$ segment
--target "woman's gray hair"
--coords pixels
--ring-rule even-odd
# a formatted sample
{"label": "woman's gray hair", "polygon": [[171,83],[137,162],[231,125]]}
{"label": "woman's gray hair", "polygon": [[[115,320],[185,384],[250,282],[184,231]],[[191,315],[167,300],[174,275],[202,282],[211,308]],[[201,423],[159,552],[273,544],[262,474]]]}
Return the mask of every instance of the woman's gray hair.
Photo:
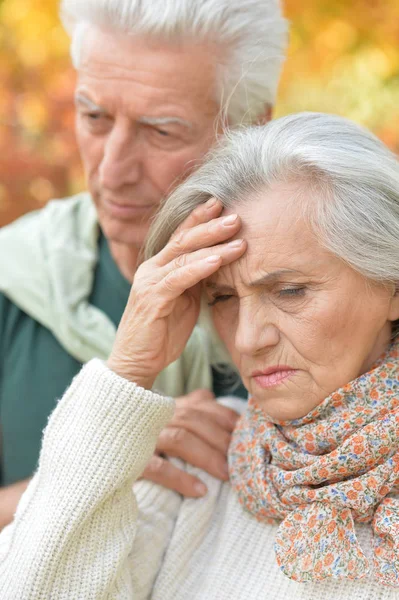
{"label": "woman's gray hair", "polygon": [[146,258],[156,253],[167,243],[171,235],[195,207],[213,197],[220,199],[226,209],[256,198],[261,203],[261,192],[280,182],[295,183],[298,187],[297,202],[301,203],[304,215],[324,247],[370,280],[397,284],[399,280],[399,163],[394,154],[371,133],[352,122],[341,117],[316,113],[299,113],[275,120],[267,125],[248,128],[226,134],[221,146],[212,152],[204,164],[170,195],[162,207],[151,228],[146,246]]}
{"label": "woman's gray hair", "polygon": [[274,105],[281,68],[287,45],[287,23],[281,14],[280,0],[62,0],[61,17],[72,38],[71,52],[74,65],[78,69],[82,47],[88,27],[92,25],[132,35],[146,36],[172,43],[187,40],[209,41],[216,44],[226,51],[222,53],[224,64],[220,64],[217,76],[217,97],[221,107],[221,114],[227,117],[230,125],[255,123],[265,112],[265,105]]}

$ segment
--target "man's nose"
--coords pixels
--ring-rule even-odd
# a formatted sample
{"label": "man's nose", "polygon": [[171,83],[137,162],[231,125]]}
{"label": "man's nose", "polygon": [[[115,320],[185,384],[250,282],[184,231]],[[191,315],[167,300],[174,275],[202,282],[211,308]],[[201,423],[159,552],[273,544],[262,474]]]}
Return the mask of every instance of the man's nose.
{"label": "man's nose", "polygon": [[280,332],[276,324],[271,320],[270,316],[266,317],[262,311],[258,311],[249,306],[240,309],[238,326],[236,331],[235,342],[236,348],[240,354],[251,356],[258,354],[278,344],[280,340]]}
{"label": "man's nose", "polygon": [[133,127],[129,126],[125,123],[116,123],[105,141],[103,157],[99,169],[99,175],[100,185],[109,189],[117,189],[124,185],[137,183],[141,176],[141,164],[138,132]]}

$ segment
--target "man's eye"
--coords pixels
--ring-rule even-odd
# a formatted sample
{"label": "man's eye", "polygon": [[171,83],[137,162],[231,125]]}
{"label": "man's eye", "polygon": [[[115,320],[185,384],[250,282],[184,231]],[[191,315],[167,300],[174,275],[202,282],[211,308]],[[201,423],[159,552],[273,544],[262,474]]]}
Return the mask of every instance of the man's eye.
{"label": "man's eye", "polygon": [[170,135],[171,134],[167,131],[160,129],[156,129],[156,132],[161,136],[165,137],[169,137]]}
{"label": "man's eye", "polygon": [[221,302],[225,302],[233,297],[232,295],[221,295],[219,296],[215,296],[212,301],[208,302],[208,306],[213,306],[218,303]]}
{"label": "man's eye", "polygon": [[103,116],[97,113],[87,113],[83,115],[89,120],[93,121],[98,120]]}
{"label": "man's eye", "polygon": [[279,290],[278,294],[280,297],[291,298],[295,298],[300,297],[305,295],[306,289],[305,287],[289,287]]}

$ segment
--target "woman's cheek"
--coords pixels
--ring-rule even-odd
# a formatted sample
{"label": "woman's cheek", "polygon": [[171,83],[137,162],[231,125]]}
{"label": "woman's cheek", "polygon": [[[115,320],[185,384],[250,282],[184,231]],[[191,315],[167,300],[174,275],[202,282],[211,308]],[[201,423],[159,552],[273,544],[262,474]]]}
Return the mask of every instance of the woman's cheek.
{"label": "woman's cheek", "polygon": [[235,336],[237,324],[231,310],[230,311],[226,305],[222,307],[220,302],[220,306],[216,305],[212,310],[212,316],[215,328],[219,336],[224,343],[232,357],[235,349]]}

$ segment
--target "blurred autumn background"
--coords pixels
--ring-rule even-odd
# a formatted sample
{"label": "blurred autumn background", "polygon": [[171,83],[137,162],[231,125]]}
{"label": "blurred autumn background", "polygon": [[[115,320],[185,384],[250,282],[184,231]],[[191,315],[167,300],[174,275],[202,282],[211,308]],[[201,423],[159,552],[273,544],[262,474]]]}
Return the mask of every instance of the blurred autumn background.
{"label": "blurred autumn background", "polygon": [[[41,206],[50,198],[68,195],[82,189],[84,182],[73,132],[73,103],[74,73],[69,61],[68,50],[69,41],[58,20],[58,2],[54,0],[0,0],[0,227],[25,212]],[[399,0],[284,0],[284,10],[292,25],[289,55],[285,66],[276,113],[280,115],[300,110],[317,110],[341,114],[369,127],[395,151],[399,151]]]}

